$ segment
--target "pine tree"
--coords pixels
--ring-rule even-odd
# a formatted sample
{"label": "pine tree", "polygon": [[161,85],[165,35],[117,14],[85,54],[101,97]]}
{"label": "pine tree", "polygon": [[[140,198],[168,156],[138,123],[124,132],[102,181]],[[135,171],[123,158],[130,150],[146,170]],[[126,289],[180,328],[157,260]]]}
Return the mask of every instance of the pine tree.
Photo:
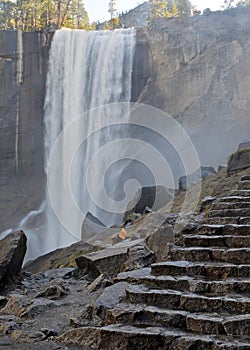
{"label": "pine tree", "polygon": [[163,1],[151,0],[152,5],[151,18],[151,19],[156,18],[161,18],[178,17],[180,12],[177,6],[174,1],[168,2],[170,1]]}
{"label": "pine tree", "polygon": [[151,14],[151,19],[156,18],[166,18],[171,17],[170,10],[169,12],[168,5],[168,1],[153,1],[153,4]]}
{"label": "pine tree", "polygon": [[116,6],[116,0],[110,0],[109,7],[108,13],[109,11],[111,18],[112,20],[115,16],[115,12],[117,11]]}
{"label": "pine tree", "polygon": [[222,7],[225,9],[229,9],[233,7],[235,2],[235,0],[224,0],[224,5]]}
{"label": "pine tree", "polygon": [[250,6],[250,0],[243,0],[239,1],[236,5],[237,7],[246,6]]}
{"label": "pine tree", "polygon": [[170,12],[171,16],[176,17],[180,16],[179,15],[179,11],[177,7],[173,1],[171,3]]}
{"label": "pine tree", "polygon": [[178,9],[178,15],[181,17],[191,15],[191,7],[189,1],[185,0],[174,0],[175,4]]}
{"label": "pine tree", "polygon": [[13,30],[19,29],[25,31],[29,31],[53,28],[54,29],[60,28],[63,26],[73,28],[93,29],[96,26],[90,26],[87,11],[86,11],[82,0],[19,0],[15,1],[9,0],[0,0],[0,30],[15,29]]}

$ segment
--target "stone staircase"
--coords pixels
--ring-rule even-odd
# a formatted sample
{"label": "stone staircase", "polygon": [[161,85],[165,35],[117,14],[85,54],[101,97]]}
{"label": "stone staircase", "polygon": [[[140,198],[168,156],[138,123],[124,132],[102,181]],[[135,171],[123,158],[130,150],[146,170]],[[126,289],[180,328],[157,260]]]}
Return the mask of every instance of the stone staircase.
{"label": "stone staircase", "polygon": [[169,260],[159,263],[153,264],[150,269],[142,269],[140,278],[132,279],[132,274],[127,273],[118,275],[117,281],[125,281],[129,282],[126,288],[126,298],[112,309],[106,310],[105,327],[88,327],[84,329],[94,341],[85,343],[92,348],[107,349],[176,350],[185,350],[222,349],[226,350],[241,349],[250,349],[250,196],[250,176],[246,176],[241,179],[238,191],[232,193],[230,197],[220,198],[214,202],[208,216],[203,225],[187,228],[176,245],[172,246],[170,253]]}
{"label": "stone staircase", "polygon": [[211,224],[227,224],[250,225],[250,217],[249,213],[250,203],[250,176],[245,176],[241,179],[238,190],[232,192],[230,197],[221,198],[220,200],[213,204],[212,209],[209,213],[204,223]]}

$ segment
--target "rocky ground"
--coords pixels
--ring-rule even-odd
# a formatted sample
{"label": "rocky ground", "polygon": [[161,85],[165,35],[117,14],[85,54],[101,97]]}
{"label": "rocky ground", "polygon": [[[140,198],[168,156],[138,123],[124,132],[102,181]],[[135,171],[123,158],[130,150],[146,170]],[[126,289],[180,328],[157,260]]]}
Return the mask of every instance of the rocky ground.
{"label": "rocky ground", "polygon": [[[1,261],[4,272],[0,277],[2,292],[0,299],[0,334],[0,348],[37,349],[78,349],[78,346],[60,346],[55,340],[57,336],[76,327],[85,326],[92,323],[92,305],[102,293],[105,287],[113,284],[113,278],[121,271],[131,270],[147,266],[156,261],[156,254],[148,248],[144,240],[138,240],[126,243],[118,244],[111,248],[97,251],[93,248],[92,253],[81,255],[82,251],[78,249],[81,256],[76,259],[77,263],[76,267],[52,269],[43,272],[33,273],[25,271],[17,275],[17,269],[13,270],[14,262],[18,256],[24,256],[26,248],[21,242],[25,241],[25,234],[21,231],[9,235],[4,239],[6,243],[1,245],[5,248]],[[38,269],[38,264],[35,260],[33,270]],[[41,264],[40,269],[44,270],[48,260],[45,265]],[[61,258],[61,249],[57,255]],[[31,262],[26,269],[31,268]],[[50,254],[46,256],[49,261]],[[64,260],[67,261],[68,255]],[[19,263],[19,272],[21,265]]]}
{"label": "rocky ground", "polygon": [[[93,349],[110,349],[110,340],[114,349],[163,349],[224,349],[250,349],[249,345],[227,340],[223,343],[226,334],[233,338],[236,328],[238,336],[248,335],[249,321],[247,317],[249,284],[247,270],[240,270],[237,264],[249,265],[248,245],[249,219],[249,163],[247,159],[241,168],[231,171],[223,169],[202,182],[201,196],[197,208],[183,219],[188,226],[177,232],[175,225],[178,211],[187,193],[181,191],[175,198],[172,213],[162,210],[134,217],[121,240],[119,229],[112,245],[106,243],[106,248],[80,242],[69,247],[52,252],[29,263],[21,270],[22,263],[26,250],[26,235],[21,231],[12,233],[1,240],[0,253],[0,349],[88,349],[86,345]],[[237,316],[237,324],[231,322],[226,314],[221,318],[217,313],[221,306],[221,295],[227,312]],[[197,316],[197,311],[212,311],[212,316],[208,314]],[[218,344],[216,339],[207,336],[214,333],[221,337]],[[208,281],[206,275],[208,271],[216,281]],[[169,310],[161,311],[165,303],[169,304]],[[241,279],[233,282],[230,276],[236,278],[241,273]],[[227,299],[227,293],[238,295]],[[206,201],[200,201],[205,196],[210,196]],[[203,334],[190,336],[190,332]],[[217,293],[217,299],[210,296]],[[235,159],[231,158],[231,166]],[[191,313],[194,308],[196,315]]]}
{"label": "rocky ground", "polygon": [[[71,329],[77,324],[77,320],[84,316],[87,320],[87,315],[84,306],[93,302],[100,293],[102,289],[95,291],[89,292],[88,288],[90,284],[89,278],[83,277],[75,278],[70,275],[73,269],[59,269],[33,275],[29,274],[24,274],[22,282],[12,290],[7,293],[8,302],[1,311],[0,322],[0,328],[3,336],[0,339],[0,348],[27,349],[65,349],[70,347],[60,346],[54,342],[55,337],[65,331]],[[71,349],[78,349],[79,347],[75,346]]]}

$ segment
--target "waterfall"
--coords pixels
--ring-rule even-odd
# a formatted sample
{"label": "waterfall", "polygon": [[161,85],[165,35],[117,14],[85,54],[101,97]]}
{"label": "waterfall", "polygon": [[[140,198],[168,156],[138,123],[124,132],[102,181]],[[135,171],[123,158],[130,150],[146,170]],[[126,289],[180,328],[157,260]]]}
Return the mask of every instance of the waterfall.
{"label": "waterfall", "polygon": [[[48,180],[48,193],[45,202],[47,226],[46,230],[40,238],[40,254],[75,242],[81,238],[81,226],[87,212],[91,212],[107,225],[116,223],[117,217],[97,207],[95,202],[88,192],[88,188],[94,189],[94,198],[98,197],[98,203],[105,203],[101,183],[106,172],[107,163],[112,163],[112,159],[116,159],[121,151],[119,147],[113,147],[112,154],[108,154],[104,151],[102,157],[98,157],[98,164],[89,180],[89,188],[85,180],[92,157],[101,147],[126,134],[126,130],[121,131],[119,125],[109,126],[110,115],[115,113],[118,118],[126,118],[126,108],[123,104],[121,116],[119,108],[114,107],[117,103],[130,102],[133,59],[135,48],[135,39],[136,33],[134,29],[107,31],[88,31],[63,29],[55,32],[50,52],[45,105],[45,170]],[[117,175],[117,168],[113,167],[106,185],[108,194],[114,196],[119,179]],[[70,205],[74,200],[75,206]]]}

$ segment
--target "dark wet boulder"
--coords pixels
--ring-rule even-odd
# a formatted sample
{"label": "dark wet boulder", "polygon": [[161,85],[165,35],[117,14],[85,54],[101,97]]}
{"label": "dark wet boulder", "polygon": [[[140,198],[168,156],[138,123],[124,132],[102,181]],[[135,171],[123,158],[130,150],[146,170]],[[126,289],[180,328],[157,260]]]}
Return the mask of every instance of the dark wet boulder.
{"label": "dark wet boulder", "polygon": [[81,233],[81,240],[84,241],[88,241],[88,240],[93,238],[96,234],[101,232],[105,230],[106,226],[96,217],[91,213],[89,211],[86,215],[84,220],[82,224]]}
{"label": "dark wet boulder", "polygon": [[26,245],[27,241],[27,237],[23,231],[17,231],[11,233],[4,238],[0,242],[0,288],[4,288],[4,286],[16,276],[20,273],[22,266],[23,261],[26,251],[27,247]]}
{"label": "dark wet boulder", "polygon": [[191,174],[184,176],[180,177],[179,182],[179,191],[187,191],[191,186],[195,184],[199,181],[203,179],[205,179],[212,175],[216,174],[216,172],[214,168],[213,167],[209,167],[201,166],[201,167]]}
{"label": "dark wet boulder", "polygon": [[129,216],[133,213],[143,214],[148,212],[155,211],[165,206],[172,201],[175,194],[175,189],[169,189],[164,186],[149,186],[147,187],[143,187],[135,193],[135,195],[132,201],[128,203],[127,209],[124,215],[123,222],[129,221]]}
{"label": "dark wet boulder", "polygon": [[155,253],[148,248],[144,240],[140,239],[135,241],[120,243],[108,248],[95,252],[90,253],[79,257],[76,260],[77,265],[80,269],[85,271],[91,278],[97,278],[100,274],[105,274],[109,276],[114,277],[119,273],[123,271],[127,271],[140,268],[149,266],[156,261],[156,257]]}

